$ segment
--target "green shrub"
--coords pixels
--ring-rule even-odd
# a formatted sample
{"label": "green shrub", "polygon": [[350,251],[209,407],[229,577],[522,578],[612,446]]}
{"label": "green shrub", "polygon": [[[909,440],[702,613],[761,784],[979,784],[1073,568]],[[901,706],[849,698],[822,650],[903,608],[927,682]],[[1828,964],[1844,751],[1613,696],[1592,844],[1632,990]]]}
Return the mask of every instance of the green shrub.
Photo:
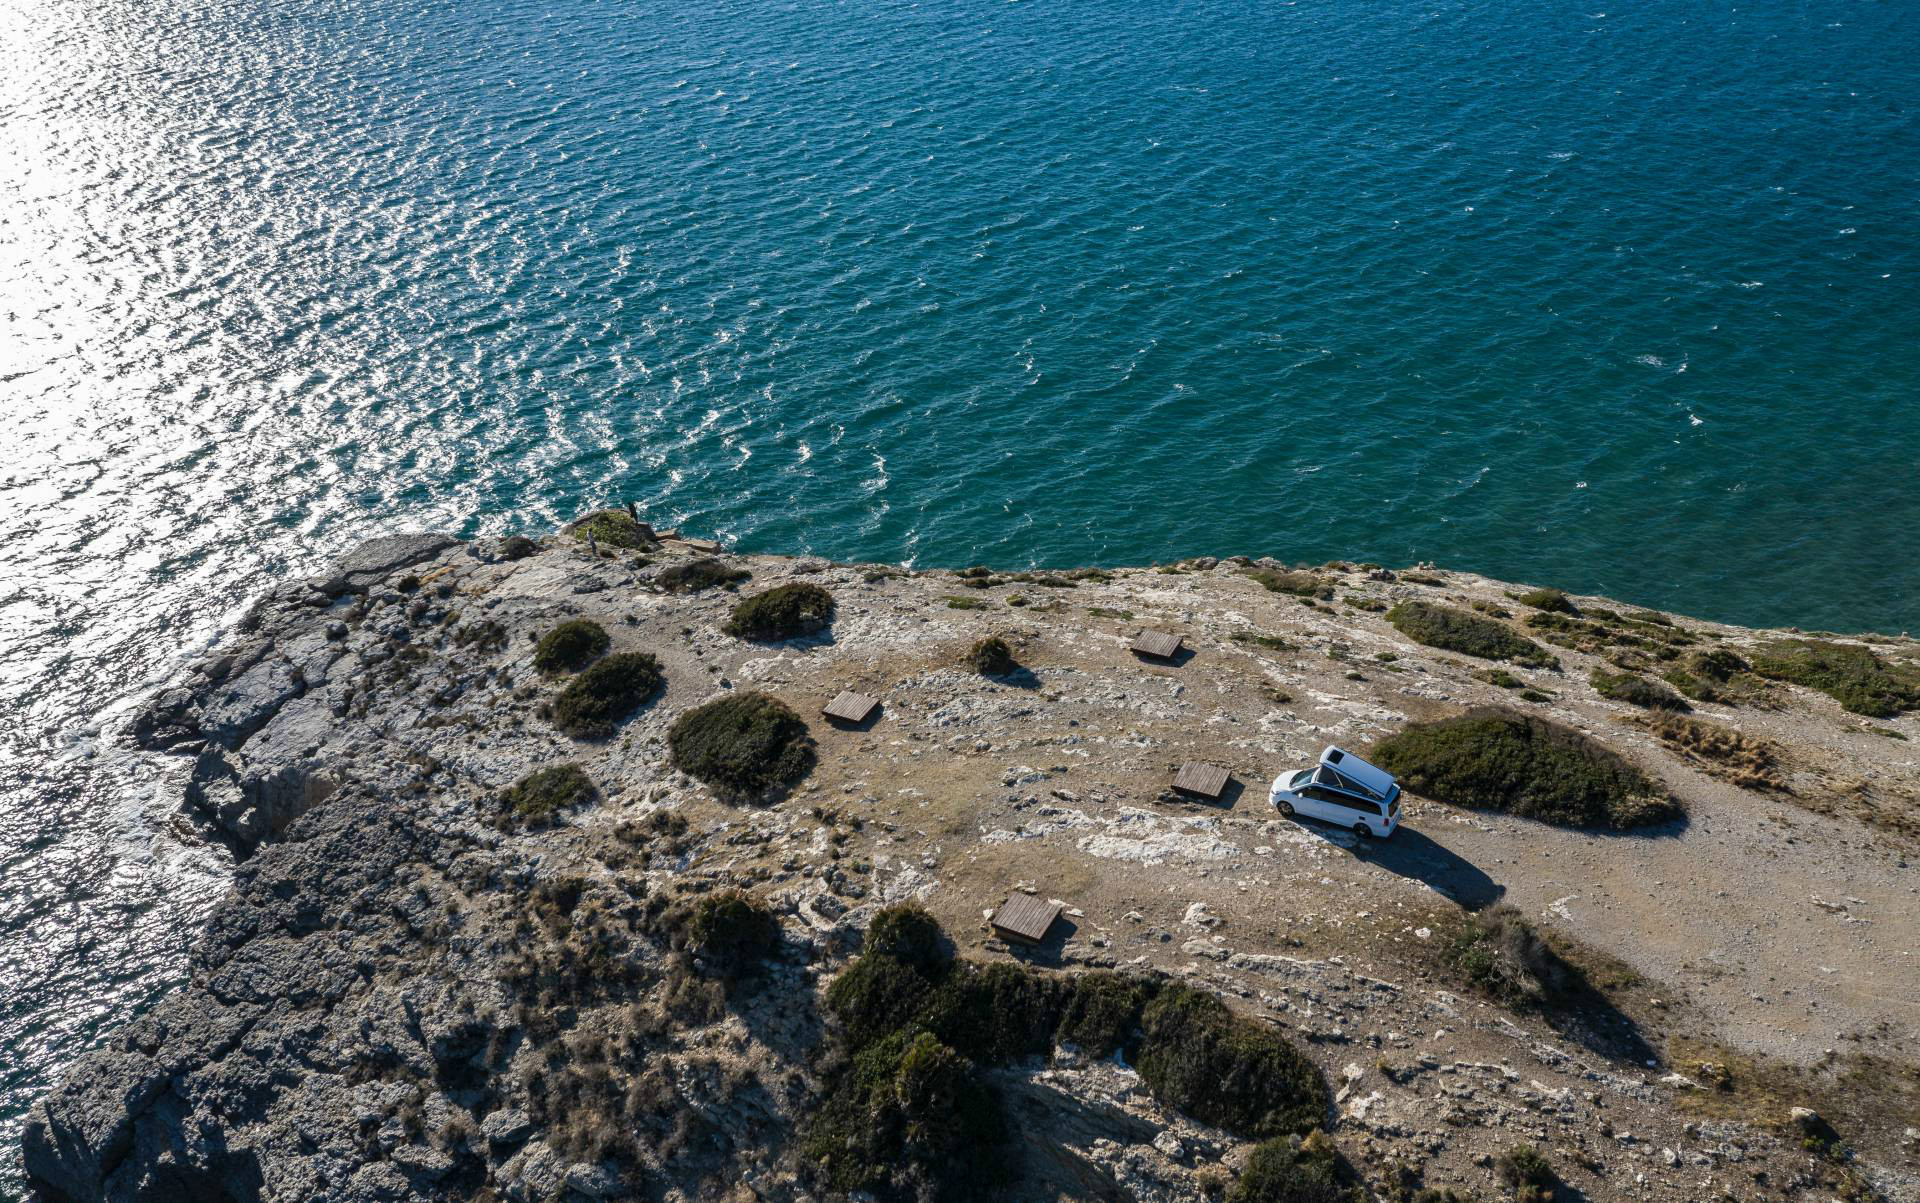
{"label": "green shrub", "polygon": [[1920,706],[1920,672],[1907,665],[1890,667],[1865,646],[1810,640],[1782,640],[1765,645],[1752,656],[1753,669],[1765,677],[1783,680],[1825,693],[1851,712],[1870,717],[1891,717]]}
{"label": "green shrub", "polygon": [[827,590],[810,583],[796,582],[782,585],[748,597],[736,604],[724,629],[727,633],[741,638],[762,641],[784,640],[818,632],[827,625],[834,611],[834,600]]}
{"label": "green shrub", "polygon": [[925,973],[941,973],[953,958],[952,946],[941,927],[931,914],[918,905],[907,903],[884,908],[873,916],[863,937],[863,955],[880,955],[893,957]]}
{"label": "green shrub", "polygon": [[1477,988],[1515,1009],[1551,1006],[1566,1001],[1580,984],[1580,975],[1553,950],[1514,908],[1502,905],[1482,914],[1469,917],[1446,951],[1447,963]]}
{"label": "green shrub", "polygon": [[1370,758],[1400,779],[1405,788],[1429,797],[1467,807],[1494,809],[1561,825],[1620,829],[1672,820],[1682,812],[1677,803],[1661,794],[1650,780],[1618,755],[1573,730],[1544,719],[1503,710],[1487,709],[1433,722],[1414,724],[1376,744]]}
{"label": "green shrub", "polygon": [[943,598],[948,608],[960,610],[983,610],[989,608],[989,603],[976,598],[949,595]]}
{"label": "green shrub", "polygon": [[683,594],[696,592],[715,587],[728,587],[748,579],[752,575],[749,571],[714,558],[700,558],[666,566],[652,578],[652,587],[663,592]]}
{"label": "green shrub", "polygon": [[653,548],[654,542],[647,537],[646,528],[624,510],[604,509],[583,518],[573,527],[573,536],[584,543],[590,534],[598,546],[609,548],[643,550]]}
{"label": "green shrub", "polygon": [[1331,1156],[1314,1156],[1304,1144],[1297,1150],[1287,1138],[1265,1140],[1250,1151],[1240,1175],[1227,1197],[1227,1203],[1348,1203],[1357,1196],[1339,1183],[1336,1164]]}
{"label": "green shrub", "polygon": [[826,996],[829,1009],[840,1022],[850,1044],[857,1049],[907,1025],[920,1010],[935,985],[928,971],[890,955],[867,952],[832,980]]}
{"label": "green shrub", "polygon": [[1517,696],[1526,701],[1538,704],[1554,701],[1552,694],[1532,688],[1521,689]]}
{"label": "green shrub", "polygon": [[1578,614],[1579,610],[1561,590],[1550,588],[1538,588],[1516,596],[1514,600],[1537,610],[1570,614]]}
{"label": "green shrub", "polygon": [[522,778],[504,794],[503,799],[510,815],[519,822],[531,825],[543,824],[559,811],[591,800],[596,792],[594,784],[582,770],[571,764],[562,764],[535,771]]}
{"label": "green shrub", "polygon": [[609,649],[611,641],[601,625],[586,619],[573,619],[560,624],[546,634],[537,644],[533,659],[535,669],[549,674],[582,669]]}
{"label": "green shrub", "polygon": [[814,745],[805,722],[793,710],[771,696],[756,691],[728,695],[685,712],[672,724],[667,737],[674,766],[701,781],[728,791],[750,794],[793,784],[809,773],[815,762]]}
{"label": "green shrub", "polygon": [[1018,666],[1006,641],[998,636],[991,636],[976,642],[967,654],[966,664],[976,672],[985,676],[1005,676],[1015,671]]}
{"label": "green shrub", "polygon": [[1141,1022],[1145,1033],[1136,1066],[1155,1099],[1194,1118],[1250,1140],[1306,1133],[1323,1124],[1331,1099],[1318,1069],[1275,1031],[1234,1016],[1218,998],[1180,985],[1163,990],[1145,1009]]}
{"label": "green shrub", "polygon": [[820,1185],[836,1192],[871,1191],[884,1200],[920,1200],[937,1203],[990,1197],[1007,1176],[1006,1160],[992,1153],[1009,1135],[1000,1102],[964,1057],[929,1034],[898,1032],[858,1052],[810,1119],[802,1154]]}
{"label": "green shrub", "polygon": [[607,738],[613,733],[615,724],[635,711],[659,692],[664,682],[656,657],[643,653],[619,653],[599,660],[573,678],[552,701],[548,713],[555,727],[567,735],[584,739]]}
{"label": "green shrub", "polygon": [[1541,647],[1515,633],[1499,622],[1457,609],[1423,601],[1403,601],[1386,613],[1386,620],[1415,642],[1485,659],[1506,660],[1537,667],[1554,667],[1558,662]]}
{"label": "green shrub", "polygon": [[742,891],[730,890],[706,895],[696,904],[687,925],[688,945],[723,975],[737,975],[761,962],[778,947],[781,932],[778,920],[764,902]]}
{"label": "green shrub", "polygon": [[1649,709],[1685,712],[1692,709],[1681,696],[1662,683],[1631,673],[1614,673],[1597,668],[1591,673],[1590,682],[1602,697]]}
{"label": "green shrub", "polygon": [[1061,1001],[1056,1036],[1057,1041],[1073,1044],[1090,1057],[1105,1057],[1135,1044],[1143,1010],[1155,993],[1154,985],[1144,980],[1110,973],[1088,973],[1072,979],[1072,986]]}
{"label": "green shrub", "polygon": [[1280,571],[1265,569],[1248,569],[1246,575],[1270,591],[1300,597],[1332,600],[1334,593],[1331,583],[1313,573],[1301,571]]}
{"label": "green shrub", "polygon": [[1503,689],[1518,689],[1524,687],[1525,682],[1504,669],[1494,668],[1480,674],[1483,679],[1496,686]]}
{"label": "green shrub", "polygon": [[1055,1031],[1059,1021],[1060,979],[1032,972],[1014,963],[996,962],[983,967],[965,963],[957,964],[927,1001],[918,1018],[918,1023],[973,1059],[984,1064],[996,1064],[1048,1053],[1053,1048]]}
{"label": "green shrub", "polygon": [[1533,1145],[1521,1144],[1512,1147],[1498,1159],[1497,1166],[1500,1177],[1515,1192],[1515,1203],[1550,1203],[1557,1178],[1547,1158]]}

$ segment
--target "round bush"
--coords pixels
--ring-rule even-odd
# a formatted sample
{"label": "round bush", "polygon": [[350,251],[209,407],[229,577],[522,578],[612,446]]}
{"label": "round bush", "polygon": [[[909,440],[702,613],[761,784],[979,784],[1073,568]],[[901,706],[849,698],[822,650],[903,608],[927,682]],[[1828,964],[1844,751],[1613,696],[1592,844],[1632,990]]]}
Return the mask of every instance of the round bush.
{"label": "round bush", "polygon": [[725,974],[737,974],[765,959],[780,942],[779,922],[765,903],[738,889],[705,896],[696,906],[688,923],[687,933],[691,946],[715,968]]}
{"label": "round bush", "polygon": [[754,793],[797,782],[811,770],[815,761],[814,746],[805,722],[787,706],[766,694],[751,692],[726,696],[683,713],[670,728],[668,740],[674,766],[705,783],[730,791]]}
{"label": "round bush", "polygon": [[1332,1157],[1313,1157],[1304,1146],[1296,1151],[1287,1139],[1272,1139],[1255,1146],[1248,1156],[1239,1178],[1227,1198],[1229,1203],[1346,1203],[1352,1196],[1339,1185]]}
{"label": "round bush", "polygon": [[670,593],[692,593],[715,587],[730,586],[751,577],[749,572],[713,558],[703,558],[665,566],[652,580],[653,588]]}
{"label": "round bush", "polygon": [[1682,813],[1680,807],[1623,758],[1576,731],[1540,718],[1491,708],[1429,723],[1414,724],[1376,744],[1369,758],[1401,779],[1403,786],[1428,797],[1462,806],[1493,809],[1566,826],[1625,828],[1668,821]]}
{"label": "round bush", "polygon": [[549,674],[582,669],[609,649],[610,638],[600,625],[587,619],[574,619],[562,623],[546,634],[536,646],[533,662],[536,669]]}
{"label": "round bush", "polygon": [[832,981],[827,992],[828,1007],[843,1026],[853,1047],[869,1044],[905,1025],[919,1010],[933,986],[922,972],[895,957],[881,954],[865,953]]}
{"label": "round bush", "polygon": [[1217,997],[1178,985],[1162,992],[1147,1007],[1141,1020],[1145,1035],[1136,1067],[1155,1099],[1196,1119],[1245,1138],[1258,1139],[1307,1133],[1322,1125],[1330,1105],[1329,1093],[1317,1067],[1275,1031],[1234,1016]]}
{"label": "round bush", "polygon": [[831,619],[834,609],[833,597],[824,588],[808,583],[798,582],[786,584],[746,598],[736,604],[724,629],[729,634],[746,639],[766,641],[784,640],[814,633],[824,628]]}
{"label": "round bush", "polygon": [[966,662],[976,672],[985,676],[1004,676],[1013,672],[1018,666],[1006,641],[998,636],[991,636],[978,641],[969,651]]}
{"label": "round bush", "polygon": [[952,945],[936,919],[922,907],[911,903],[902,903],[882,909],[873,916],[863,938],[862,953],[890,956],[919,969],[931,972],[941,970],[954,959]]}
{"label": "round bush", "polygon": [[550,704],[549,717],[557,729],[575,738],[596,739],[612,736],[616,724],[654,697],[665,683],[656,658],[646,653],[621,653],[604,658],[574,677]]}

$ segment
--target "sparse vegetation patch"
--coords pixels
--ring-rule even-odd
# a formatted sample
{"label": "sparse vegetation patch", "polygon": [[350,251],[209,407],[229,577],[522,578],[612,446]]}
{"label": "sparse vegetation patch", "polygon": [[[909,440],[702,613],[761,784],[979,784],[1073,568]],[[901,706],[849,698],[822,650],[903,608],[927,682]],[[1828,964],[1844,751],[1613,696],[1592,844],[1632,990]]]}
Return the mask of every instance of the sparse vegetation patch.
{"label": "sparse vegetation patch", "polygon": [[1649,779],[1615,753],[1575,731],[1542,718],[1502,710],[1488,709],[1434,722],[1414,724],[1375,745],[1371,759],[1400,778],[1406,789],[1461,806],[1499,810],[1560,825],[1622,829],[1669,821],[1682,813],[1678,803],[1662,794]]}
{"label": "sparse vegetation patch", "polygon": [[549,705],[548,714],[555,727],[574,738],[594,739],[610,737],[616,725],[658,693],[664,682],[656,657],[643,653],[619,653],[599,660],[574,677]]}
{"label": "sparse vegetation patch", "polygon": [[796,783],[812,769],[815,759],[814,745],[805,722],[785,704],[764,693],[750,692],[725,696],[683,713],[669,729],[668,741],[675,767],[702,781],[730,792],[755,793]]}
{"label": "sparse vegetation patch", "polygon": [[1736,730],[1693,718],[1671,715],[1648,720],[1648,728],[1661,742],[1710,774],[1747,789],[1786,791],[1788,787],[1779,767],[1777,747],[1767,741],[1747,736]]}
{"label": "sparse vegetation patch", "polygon": [[1505,660],[1536,667],[1556,667],[1557,661],[1545,650],[1497,621],[1460,610],[1424,601],[1403,601],[1387,612],[1386,619],[1405,635],[1419,643],[1484,659]]}
{"label": "sparse vegetation patch", "polygon": [[1750,675],[1751,665],[1730,650],[1716,648],[1689,652],[1663,674],[1664,678],[1689,698],[1710,703],[1734,705],[1751,700],[1763,686]]}
{"label": "sparse vegetation patch", "polygon": [[1304,571],[1282,571],[1267,569],[1249,569],[1246,574],[1270,591],[1300,597],[1331,601],[1334,596],[1333,586],[1329,581],[1313,573]]}
{"label": "sparse vegetation patch", "polygon": [[1633,673],[1615,673],[1595,668],[1590,677],[1590,682],[1600,695],[1611,700],[1622,701],[1642,708],[1683,712],[1692,709],[1685,700],[1665,684]]}
{"label": "sparse vegetation patch", "polygon": [[1908,665],[1890,666],[1864,646],[1812,640],[1781,640],[1764,646],[1751,658],[1754,670],[1764,676],[1783,680],[1825,693],[1851,712],[1871,717],[1889,717],[1920,706],[1920,672]]}
{"label": "sparse vegetation patch", "polygon": [[741,638],[762,641],[778,641],[815,633],[826,626],[834,611],[834,600],[827,590],[810,583],[796,582],[778,586],[740,601],[734,608],[725,629],[727,633]]}
{"label": "sparse vegetation patch", "polygon": [[511,819],[523,824],[536,825],[545,823],[560,811],[591,800],[596,792],[593,783],[581,769],[571,764],[563,764],[535,771],[522,778],[502,796]]}

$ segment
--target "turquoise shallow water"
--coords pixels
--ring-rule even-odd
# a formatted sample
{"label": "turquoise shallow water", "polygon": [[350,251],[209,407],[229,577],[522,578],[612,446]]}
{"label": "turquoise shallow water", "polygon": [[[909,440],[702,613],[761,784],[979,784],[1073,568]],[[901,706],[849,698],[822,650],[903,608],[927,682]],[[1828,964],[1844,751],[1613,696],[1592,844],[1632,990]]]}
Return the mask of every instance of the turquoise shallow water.
{"label": "turquoise shallow water", "polygon": [[182,933],[221,882],[218,865],[157,837],[167,801],[95,754],[103,710],[210,635],[252,589],[362,536],[399,527],[537,529],[614,498],[742,547],[938,565],[1139,562],[1208,552],[1435,562],[1734,621],[1899,631],[1920,616],[1920,212],[1920,19],[1910,5],[1803,2],[1302,4],[472,3],[0,0],[0,706],[0,1009],[0,1136],[61,1059],[174,978]]}

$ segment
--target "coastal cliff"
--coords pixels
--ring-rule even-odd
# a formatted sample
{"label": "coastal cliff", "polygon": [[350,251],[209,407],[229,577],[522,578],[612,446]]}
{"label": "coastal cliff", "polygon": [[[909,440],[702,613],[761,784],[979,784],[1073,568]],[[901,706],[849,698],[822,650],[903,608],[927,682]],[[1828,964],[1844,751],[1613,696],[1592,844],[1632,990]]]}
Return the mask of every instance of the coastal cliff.
{"label": "coastal cliff", "polygon": [[[75,1065],[29,1118],[25,1167],[48,1198],[234,1200],[1024,1198],[1920,1199],[1915,961],[1920,648],[1912,642],[1742,630],[1448,572],[1239,559],[1066,573],[946,572],[723,553],[605,511],[545,540],[393,536],[277,590],[137,717],[130,737],[148,752],[194,758],[183,814],[241,859],[193,955],[192,981]],[[1279,815],[1266,783],[1335,743],[1404,767],[1403,827],[1386,841]],[[1600,782],[1461,783],[1481,737],[1536,741],[1542,775],[1605,770]],[[1041,944],[1006,943],[986,920],[1016,892],[1063,907]],[[1188,761],[1230,770],[1218,800],[1168,788]],[[915,958],[869,938],[876,918],[932,932]],[[878,700],[873,717],[837,724],[820,712],[842,690]],[[1203,1046],[1222,1073],[1198,1091],[1171,1067]],[[1168,659],[1130,650],[1148,628],[1183,641]],[[935,1014],[940,991],[979,1002],[977,1017]],[[1087,998],[1123,999],[1096,1038]]]}

